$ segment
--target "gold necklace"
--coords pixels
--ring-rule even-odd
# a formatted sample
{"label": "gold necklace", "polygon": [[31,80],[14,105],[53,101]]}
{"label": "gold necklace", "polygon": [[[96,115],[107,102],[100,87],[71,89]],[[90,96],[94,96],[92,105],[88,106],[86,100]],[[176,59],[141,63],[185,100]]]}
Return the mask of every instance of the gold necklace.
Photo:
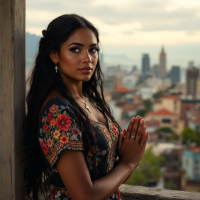
{"label": "gold necklace", "polygon": [[88,105],[86,104],[86,100],[85,98],[85,103],[81,101],[78,99],[77,100],[85,104],[85,108],[88,109],[89,112],[91,113],[91,112]]}

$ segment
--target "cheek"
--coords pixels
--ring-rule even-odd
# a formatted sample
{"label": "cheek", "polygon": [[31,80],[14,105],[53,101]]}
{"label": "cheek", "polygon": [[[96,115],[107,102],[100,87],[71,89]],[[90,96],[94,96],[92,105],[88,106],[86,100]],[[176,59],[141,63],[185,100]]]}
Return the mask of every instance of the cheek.
{"label": "cheek", "polygon": [[78,61],[79,62],[78,58],[69,53],[62,53],[60,57],[60,62],[61,68],[63,66],[64,67],[69,66],[73,66],[77,65]]}
{"label": "cheek", "polygon": [[92,59],[93,61],[93,65],[96,66],[98,61],[98,55],[94,55]]}

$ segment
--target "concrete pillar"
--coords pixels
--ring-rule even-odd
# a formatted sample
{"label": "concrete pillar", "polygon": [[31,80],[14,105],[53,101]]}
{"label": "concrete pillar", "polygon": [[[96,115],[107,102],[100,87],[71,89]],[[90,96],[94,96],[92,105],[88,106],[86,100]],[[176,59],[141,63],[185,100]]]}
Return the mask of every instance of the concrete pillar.
{"label": "concrete pillar", "polygon": [[22,124],[25,113],[25,0],[0,0],[0,200],[23,200],[23,187],[24,183],[23,178],[23,170],[20,164],[19,151],[21,135],[22,135]]}

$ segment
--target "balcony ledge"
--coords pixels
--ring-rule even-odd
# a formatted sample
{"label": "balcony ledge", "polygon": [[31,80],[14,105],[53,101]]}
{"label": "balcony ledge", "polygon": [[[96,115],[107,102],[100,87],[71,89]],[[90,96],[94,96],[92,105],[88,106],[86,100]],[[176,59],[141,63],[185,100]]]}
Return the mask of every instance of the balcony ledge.
{"label": "balcony ledge", "polygon": [[122,184],[119,189],[120,189],[120,192],[123,198],[123,200],[200,200],[200,193],[198,192],[187,192],[183,191],[171,190],[156,188],[151,188],[139,186],[134,186],[130,185]]}

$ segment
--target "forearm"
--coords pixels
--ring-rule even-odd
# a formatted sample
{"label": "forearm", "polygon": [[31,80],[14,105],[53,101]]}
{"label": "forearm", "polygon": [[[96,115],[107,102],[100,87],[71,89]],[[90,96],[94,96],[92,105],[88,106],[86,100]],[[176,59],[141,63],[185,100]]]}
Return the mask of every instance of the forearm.
{"label": "forearm", "polygon": [[129,174],[133,171],[133,167],[131,166],[119,163],[110,173],[101,178],[94,181],[93,182],[93,187],[91,192],[90,190],[90,195],[93,197],[90,199],[100,200],[104,200],[114,193],[117,189],[126,179]]}
{"label": "forearm", "polygon": [[[136,168],[138,166],[136,166],[126,178],[123,183],[124,183],[129,179],[133,172]],[[119,156],[116,160],[115,167],[120,163]]]}

